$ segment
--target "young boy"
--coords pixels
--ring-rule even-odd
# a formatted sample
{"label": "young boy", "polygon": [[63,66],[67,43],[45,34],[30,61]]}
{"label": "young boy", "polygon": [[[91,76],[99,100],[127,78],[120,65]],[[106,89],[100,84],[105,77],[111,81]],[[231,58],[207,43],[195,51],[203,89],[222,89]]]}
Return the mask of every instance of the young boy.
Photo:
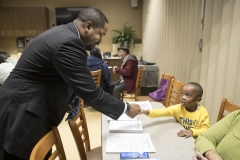
{"label": "young boy", "polygon": [[178,136],[185,137],[187,138],[192,136],[197,139],[197,136],[205,131],[210,128],[209,116],[207,110],[203,106],[199,105],[199,101],[200,102],[202,98],[203,90],[201,86],[197,83],[193,82],[189,82],[184,85],[181,91],[181,97],[180,104],[174,105],[167,108],[157,109],[145,110],[141,110],[140,114],[144,114],[152,118],[168,116],[172,116],[187,130],[179,130],[181,131],[177,133]]}

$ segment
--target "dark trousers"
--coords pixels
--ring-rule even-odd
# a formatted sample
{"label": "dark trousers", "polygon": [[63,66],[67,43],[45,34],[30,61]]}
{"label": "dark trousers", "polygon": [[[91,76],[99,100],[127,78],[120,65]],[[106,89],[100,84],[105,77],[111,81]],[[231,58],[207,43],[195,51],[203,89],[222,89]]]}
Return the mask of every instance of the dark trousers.
{"label": "dark trousers", "polygon": [[20,158],[6,152],[4,149],[0,147],[0,160],[25,160],[21,158]]}
{"label": "dark trousers", "polygon": [[126,82],[118,83],[120,82],[115,82],[111,84],[110,85],[110,92],[109,93],[115,97],[115,98],[120,99],[120,95],[123,91],[127,89],[125,83]]}

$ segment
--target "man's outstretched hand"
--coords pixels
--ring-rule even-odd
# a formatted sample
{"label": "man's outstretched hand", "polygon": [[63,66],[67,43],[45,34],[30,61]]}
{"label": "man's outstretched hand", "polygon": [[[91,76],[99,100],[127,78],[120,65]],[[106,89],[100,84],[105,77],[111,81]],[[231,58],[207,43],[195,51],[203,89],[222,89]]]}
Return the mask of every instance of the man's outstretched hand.
{"label": "man's outstretched hand", "polygon": [[130,106],[130,110],[125,113],[131,118],[134,118],[140,113],[141,109],[139,105],[137,104],[131,103]]}

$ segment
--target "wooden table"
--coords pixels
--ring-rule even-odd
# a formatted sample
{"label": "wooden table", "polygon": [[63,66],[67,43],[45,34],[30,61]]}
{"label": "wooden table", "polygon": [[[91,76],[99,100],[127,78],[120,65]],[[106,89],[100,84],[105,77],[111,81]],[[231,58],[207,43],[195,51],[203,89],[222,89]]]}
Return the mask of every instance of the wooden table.
{"label": "wooden table", "polygon": [[[149,153],[151,159],[152,158],[159,158],[162,160],[192,160],[192,156],[195,155],[195,151],[194,138],[190,137],[190,138],[185,139],[185,137],[178,137],[177,134],[181,129],[184,129],[181,124],[177,123],[175,119],[171,117],[151,118],[148,117],[144,115],[141,115],[137,116],[137,120],[141,120],[143,128],[143,133],[149,133],[151,139],[154,146],[156,150],[156,153]],[[108,130],[109,124],[107,118],[107,116],[103,115],[102,116],[102,160],[119,160],[120,154],[107,154],[106,152],[106,148],[107,136],[109,133],[109,128]],[[160,103],[156,102],[150,102],[153,108],[161,108],[165,107]]]}
{"label": "wooden table", "polygon": [[[113,57],[113,58],[106,59],[102,59],[107,62],[108,66],[112,67],[115,66],[121,67],[122,61],[123,60],[117,57]],[[120,79],[120,75],[118,74],[113,74],[112,69],[113,68],[109,69],[111,74],[111,78],[112,82],[116,81]]]}

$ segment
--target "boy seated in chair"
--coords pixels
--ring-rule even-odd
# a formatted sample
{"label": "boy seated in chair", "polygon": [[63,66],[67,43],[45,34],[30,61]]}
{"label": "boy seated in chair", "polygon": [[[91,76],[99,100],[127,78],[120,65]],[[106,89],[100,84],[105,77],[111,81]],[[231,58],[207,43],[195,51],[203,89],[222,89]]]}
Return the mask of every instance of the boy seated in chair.
{"label": "boy seated in chair", "polygon": [[167,108],[157,109],[145,110],[141,110],[140,114],[144,114],[148,116],[149,117],[154,118],[166,116],[172,116],[187,130],[180,130],[177,134],[178,136],[187,138],[192,136],[197,139],[197,136],[205,131],[210,128],[210,124],[208,112],[207,112],[206,108],[199,104],[202,98],[203,90],[201,86],[197,83],[193,82],[189,82],[184,85],[181,91],[181,97],[180,104],[174,105]]}

